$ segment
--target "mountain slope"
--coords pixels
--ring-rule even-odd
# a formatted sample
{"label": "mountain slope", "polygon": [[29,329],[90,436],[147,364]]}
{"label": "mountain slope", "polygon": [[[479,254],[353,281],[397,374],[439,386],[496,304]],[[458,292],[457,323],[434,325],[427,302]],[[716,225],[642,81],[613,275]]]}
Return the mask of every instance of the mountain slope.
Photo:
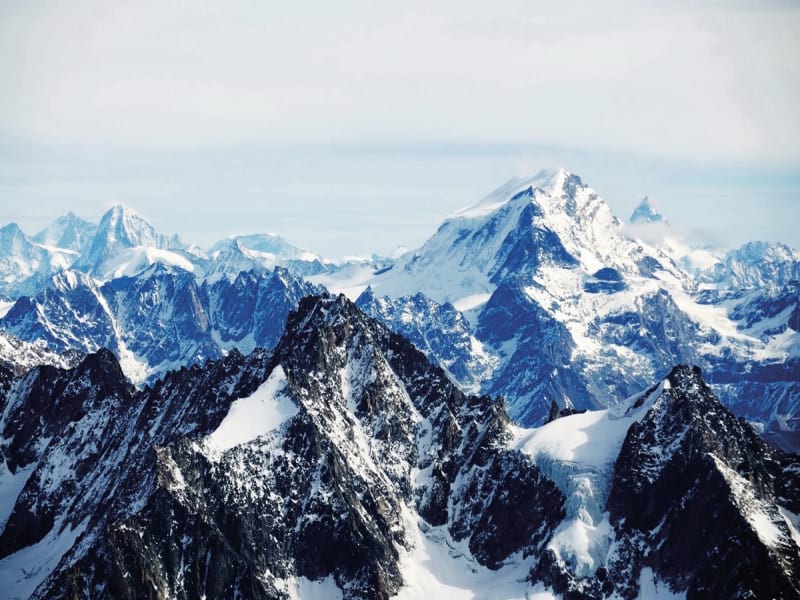
{"label": "mountain slope", "polygon": [[[791,251],[747,252],[720,263],[722,271],[714,282],[699,282],[670,247],[653,247],[616,219],[602,199],[576,176],[562,170],[542,173],[528,180],[514,179],[482,201],[451,216],[421,248],[404,256],[382,272],[346,270],[314,279],[356,297],[368,285],[375,295],[383,295],[382,309],[371,311],[396,331],[411,336],[435,363],[446,365],[453,359],[452,346],[427,341],[448,339],[454,330],[431,316],[448,303],[462,313],[463,336],[474,338],[472,357],[459,360],[467,372],[454,374],[455,380],[469,385],[478,380],[482,392],[503,395],[513,418],[526,425],[543,423],[554,400],[560,407],[596,408],[613,404],[667,373],[676,362],[701,365],[725,403],[765,428],[800,429],[800,400],[796,393],[800,378],[795,364],[800,335],[787,324],[791,315],[768,310],[767,305],[788,307],[793,300],[778,299],[793,273],[794,262]],[[405,299],[421,292],[428,298],[415,302],[420,311],[398,323],[392,315],[408,313]],[[664,219],[639,226],[670,228]]]}
{"label": "mountain slope", "polygon": [[27,237],[15,223],[0,228],[0,297],[16,298],[27,293],[34,293],[56,272],[67,267],[76,256],[69,251],[42,245],[34,242]]}
{"label": "mountain slope", "polygon": [[[207,368],[173,373],[153,388],[137,394],[127,387],[110,352],[93,355],[74,371],[39,369],[17,384],[3,428],[5,432],[53,393],[57,409],[27,422],[26,436],[14,436],[3,451],[13,472],[28,474],[0,540],[0,570],[14,592],[36,592],[39,597],[65,597],[89,588],[102,597],[138,597],[153,591],[179,597],[242,595],[253,598],[290,597],[293,588],[323,589],[345,597],[386,598],[415,583],[408,575],[425,565],[419,552],[438,552],[451,570],[467,579],[493,581],[484,565],[523,579],[517,564],[535,550],[562,515],[560,492],[516,451],[506,450],[508,420],[500,404],[487,398],[465,397],[409,343],[368,319],[343,298],[303,300],[272,357],[259,352],[244,360],[237,352]],[[57,544],[64,556],[38,553]],[[508,584],[523,590],[527,584],[512,578]],[[461,550],[448,553],[446,544],[458,543]],[[92,463],[91,477],[81,476]],[[30,442],[49,438],[46,446]]]}
{"label": "mountain slope", "polygon": [[47,227],[36,234],[31,240],[43,245],[69,250],[79,255],[88,249],[97,230],[97,225],[75,216],[73,212],[69,212],[60,217]]}
{"label": "mountain slope", "polygon": [[482,350],[480,343],[471,333],[469,324],[462,314],[449,303],[439,304],[419,293],[415,295],[394,300],[386,296],[378,298],[371,288],[367,288],[356,300],[356,306],[370,316],[382,322],[395,332],[405,337],[426,354],[430,360],[445,370],[448,375],[461,389],[474,393],[478,391],[483,380],[491,376],[496,364]]}
{"label": "mountain slope", "polygon": [[[770,450],[746,424],[732,416],[710,393],[696,370],[678,366],[663,382],[612,409],[562,417],[536,430],[512,427],[500,401],[462,394],[406,340],[393,334],[342,297],[304,298],[273,353],[258,351],[246,358],[234,350],[223,360],[175,372],[145,391],[131,389],[111,352],[101,350],[70,370],[39,366],[12,382],[0,428],[7,475],[0,478],[5,505],[0,543],[0,573],[10,596],[59,598],[91,596],[105,598],[168,597],[329,598],[521,597],[554,593],[592,598],[650,596],[652,591],[744,598],[750,592],[797,599],[800,466],[795,459]],[[690,548],[677,542],[693,530],[703,538]],[[744,546],[749,550],[741,562],[725,562]],[[723,575],[705,568],[719,558]]]}
{"label": "mountain slope", "polygon": [[157,263],[135,277],[123,277],[101,284],[79,271],[65,271],[53,277],[51,285],[32,298],[22,297],[0,321],[2,329],[25,340],[42,340],[60,352],[70,348],[85,352],[94,352],[103,347],[110,349],[118,358],[126,375],[136,383],[152,382],[167,371],[221,357],[234,346],[247,353],[258,347],[271,348],[278,342],[289,313],[302,297],[319,290],[284,271],[239,274],[233,281],[222,280],[212,284],[202,282],[185,270]]}

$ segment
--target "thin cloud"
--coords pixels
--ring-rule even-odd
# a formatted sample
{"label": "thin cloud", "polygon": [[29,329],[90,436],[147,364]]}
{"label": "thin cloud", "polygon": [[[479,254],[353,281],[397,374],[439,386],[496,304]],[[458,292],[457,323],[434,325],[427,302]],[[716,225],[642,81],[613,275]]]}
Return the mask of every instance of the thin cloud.
{"label": "thin cloud", "polygon": [[292,7],[270,2],[192,3],[163,2],[111,3],[92,0],[84,2],[32,2],[5,9],[0,20],[0,129],[22,139],[154,147],[186,147],[249,143],[402,142],[526,142],[708,161],[751,161],[796,163],[800,156],[797,108],[800,103],[800,22],[798,8],[789,3],[767,3],[757,10],[750,3],[611,2],[590,10],[585,3],[510,2],[490,7],[477,3],[406,3],[400,8],[350,2],[330,12],[324,5]]}

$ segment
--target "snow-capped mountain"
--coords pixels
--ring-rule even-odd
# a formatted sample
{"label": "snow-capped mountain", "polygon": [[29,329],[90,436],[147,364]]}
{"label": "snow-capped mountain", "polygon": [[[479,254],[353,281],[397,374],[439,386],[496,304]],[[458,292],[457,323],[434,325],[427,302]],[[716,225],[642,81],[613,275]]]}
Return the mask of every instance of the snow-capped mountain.
{"label": "snow-capped mountain", "polygon": [[[607,267],[626,275],[647,276],[660,269],[678,281],[686,277],[662,252],[628,239],[623,233],[622,224],[593,190],[584,184],[579,177],[562,169],[557,171],[543,171],[530,179],[513,179],[478,203],[451,216],[421,248],[404,256],[389,270],[368,280],[377,293],[393,296],[406,295],[420,291],[437,302],[449,301],[461,310],[483,303],[500,284],[527,284],[551,269],[587,277]],[[332,277],[328,283],[335,287],[343,274]]]}
{"label": "snow-capped mountain", "polygon": [[651,223],[666,223],[666,220],[653,203],[648,196],[645,196],[634,210],[630,218],[630,223],[634,224]]}
{"label": "snow-capped mountain", "polygon": [[[423,247],[392,260],[334,265],[271,234],[239,236],[219,242],[208,255],[169,247],[172,242],[133,212],[117,206],[106,213],[90,248],[75,265],[100,264],[88,270],[93,282],[79,278],[84,300],[63,308],[53,292],[40,291],[53,271],[46,267],[28,295],[48,295],[47,302],[25,300],[4,323],[11,333],[28,341],[43,339],[61,349],[73,344],[84,353],[108,345],[122,361],[124,370],[138,381],[151,380],[167,369],[217,356],[235,346],[246,353],[259,344],[274,344],[286,313],[300,297],[276,299],[280,315],[270,335],[250,334],[260,327],[231,301],[200,298],[197,303],[178,301],[169,295],[187,289],[236,288],[239,275],[250,271],[265,282],[277,266],[357,298],[369,284],[371,290],[358,305],[413,341],[466,390],[503,395],[514,418],[528,425],[544,421],[552,402],[593,409],[616,403],[681,362],[700,364],[725,402],[739,413],[769,429],[789,434],[800,427],[797,377],[794,366],[800,355],[797,328],[792,326],[790,305],[796,306],[789,284],[798,264],[794,251],[770,244],[745,247],[703,274],[700,284],[669,246],[651,245],[614,217],[604,201],[575,175],[561,170],[510,181],[477,204],[452,215]],[[151,302],[139,310],[132,295],[108,290],[128,288],[128,279],[149,278],[159,264],[183,282],[164,295],[165,308]],[[194,322],[165,342],[155,338],[176,306],[203,306],[175,319]],[[227,331],[209,316],[218,306],[228,306]],[[107,290],[99,298],[125,298],[106,311],[91,288]],[[669,227],[664,218],[641,227]],[[68,286],[59,294],[79,294]],[[658,212],[648,201],[648,214]]]}
{"label": "snow-capped mountain", "polygon": [[[668,252],[630,235],[629,227],[616,219],[602,199],[576,176],[562,170],[542,173],[528,180],[514,179],[477,204],[451,216],[421,248],[402,257],[392,267],[377,273],[368,269],[343,270],[313,279],[356,298],[368,284],[374,296],[382,297],[382,307],[364,308],[401,334],[412,336],[436,363],[445,367],[453,358],[451,345],[425,341],[455,339],[453,328],[431,317],[448,302],[463,314],[467,330],[456,335],[463,340],[475,338],[471,346],[477,371],[453,375],[455,380],[469,385],[478,380],[482,392],[502,395],[508,402],[511,415],[523,424],[542,423],[553,401],[586,409],[609,406],[630,395],[678,363],[701,364],[725,402],[753,421],[797,424],[800,407],[796,392],[800,383],[796,368],[800,334],[788,324],[788,314],[755,313],[745,320],[727,295],[712,294],[708,284],[699,289],[697,281]],[[421,291],[431,300],[416,302],[417,312],[406,310],[407,298]],[[663,220],[649,225],[667,226]],[[459,364],[470,365],[466,357]]]}
{"label": "snow-capped mountain", "polygon": [[719,289],[738,291],[758,289],[773,292],[785,286],[792,281],[800,281],[800,252],[780,243],[758,242],[750,242],[726,254],[718,263],[701,273],[699,277],[701,282],[714,284]]}
{"label": "snow-capped mountain", "polygon": [[633,212],[625,229],[627,235],[635,239],[639,239],[663,252],[679,264],[689,273],[696,276],[701,272],[711,268],[719,262],[725,254],[724,250],[711,244],[706,240],[701,240],[697,234],[677,231],[663,216],[658,210],[653,201],[646,196]]}
{"label": "snow-capped mountain", "polygon": [[240,273],[234,280],[201,281],[188,271],[157,263],[135,277],[123,277],[102,283],[79,271],[63,271],[52,278],[51,285],[32,297],[24,297],[17,301],[0,321],[0,328],[27,341],[42,340],[58,351],[74,349],[84,352],[94,352],[101,348],[108,348],[117,356],[126,375],[136,383],[151,382],[167,371],[217,358],[234,347],[248,353],[258,346],[272,348],[281,335],[288,314],[304,296],[318,292],[318,288],[299,279],[284,270]]}
{"label": "snow-capped mountain", "polygon": [[50,225],[33,236],[32,241],[44,245],[72,251],[79,255],[87,251],[98,229],[97,225],[76,216],[72,211],[58,218]]}
{"label": "snow-capped mountain", "polygon": [[[654,598],[656,592],[714,597],[798,597],[800,464],[770,448],[715,400],[695,369],[677,368],[664,381],[612,409],[563,417],[538,429],[524,430],[510,424],[501,401],[463,394],[409,342],[367,317],[342,296],[304,299],[273,353],[231,354],[219,361],[171,373],[151,388],[138,392],[128,385],[112,353],[100,350],[69,371],[41,366],[12,381],[0,427],[3,458],[0,575],[9,596],[45,598],[92,597],[402,598],[547,597],[581,593],[588,597]],[[677,544],[689,532],[695,544]]]}
{"label": "snow-capped mountain", "polygon": [[76,255],[72,252],[36,243],[29,239],[14,222],[0,228],[0,297],[14,298],[26,293],[35,293],[53,273],[65,268],[73,261]]}
{"label": "snow-capped mountain", "polygon": [[234,278],[241,272],[255,270],[263,271],[281,267],[299,277],[305,277],[326,272],[332,269],[334,265],[313,253],[293,246],[281,237],[269,234],[254,234],[250,235],[237,236],[223,240],[214,245],[209,252],[210,260],[205,269],[204,276],[212,281],[225,277]]}
{"label": "snow-capped mountain", "polygon": [[104,281],[126,275],[133,275],[140,269],[156,262],[172,264],[191,271],[193,267],[186,253],[182,253],[184,246],[177,236],[170,238],[158,233],[153,226],[137,213],[131,209],[121,205],[116,205],[107,211],[102,217],[89,247],[71,266]]}
{"label": "snow-capped mountain", "polygon": [[219,250],[225,249],[232,242],[238,242],[240,246],[250,250],[279,257],[283,259],[300,260],[311,262],[316,261],[323,261],[321,256],[293,245],[279,235],[271,233],[236,235],[219,242],[208,251],[211,256]]}

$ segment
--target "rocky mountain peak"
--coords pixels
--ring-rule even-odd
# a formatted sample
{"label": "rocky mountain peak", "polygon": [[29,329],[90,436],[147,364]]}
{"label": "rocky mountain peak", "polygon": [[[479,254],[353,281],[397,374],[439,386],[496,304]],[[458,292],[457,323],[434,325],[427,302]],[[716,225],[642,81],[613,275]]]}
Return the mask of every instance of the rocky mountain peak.
{"label": "rocky mountain peak", "polygon": [[[796,458],[773,451],[744,420],[736,418],[710,391],[697,367],[676,366],[667,377],[641,399],[650,398],[651,406],[643,418],[630,426],[616,462],[608,506],[612,521],[623,533],[615,551],[619,569],[632,575],[634,584],[622,593],[626,598],[636,595],[641,569],[649,568],[657,572],[676,589],[707,593],[717,597],[745,597],[752,592],[757,597],[797,597],[800,591],[792,580],[800,565],[800,550],[792,539],[792,521],[784,518],[782,510],[795,514],[800,506],[800,478]],[[739,544],[751,550],[742,555]],[[732,539],[738,540],[736,546],[725,542]]]}
{"label": "rocky mountain peak", "polygon": [[95,352],[88,354],[76,367],[76,372],[77,376],[87,376],[93,385],[101,385],[107,383],[114,384],[127,381],[126,377],[122,369],[116,356],[108,348],[101,348]]}
{"label": "rocky mountain peak", "polygon": [[102,216],[96,231],[88,248],[72,266],[77,269],[89,273],[105,274],[108,267],[116,257],[127,251],[137,248],[142,248],[154,250],[163,250],[182,247],[179,241],[159,234],[153,226],[139,214],[131,209],[122,205],[115,205]]}

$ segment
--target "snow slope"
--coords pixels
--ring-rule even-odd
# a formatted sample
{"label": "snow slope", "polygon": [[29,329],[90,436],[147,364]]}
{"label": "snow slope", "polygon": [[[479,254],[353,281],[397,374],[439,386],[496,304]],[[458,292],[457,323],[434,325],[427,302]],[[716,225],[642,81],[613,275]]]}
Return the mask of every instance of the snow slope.
{"label": "snow slope", "polygon": [[567,499],[566,516],[547,546],[575,577],[582,578],[594,576],[598,568],[606,564],[613,534],[605,507],[610,489],[614,464],[630,425],[641,419],[659,396],[668,382],[663,382],[647,395],[639,394],[610,409],[575,414],[559,418],[541,427],[533,429],[516,429],[512,447],[531,457],[535,464],[557,484]]}
{"label": "snow slope", "polygon": [[253,395],[235,401],[231,406],[228,413],[216,430],[205,439],[205,443],[212,454],[219,454],[236,446],[247,443],[274,430],[297,413],[299,409],[290,398],[283,393],[287,382],[282,368],[279,365]]}

